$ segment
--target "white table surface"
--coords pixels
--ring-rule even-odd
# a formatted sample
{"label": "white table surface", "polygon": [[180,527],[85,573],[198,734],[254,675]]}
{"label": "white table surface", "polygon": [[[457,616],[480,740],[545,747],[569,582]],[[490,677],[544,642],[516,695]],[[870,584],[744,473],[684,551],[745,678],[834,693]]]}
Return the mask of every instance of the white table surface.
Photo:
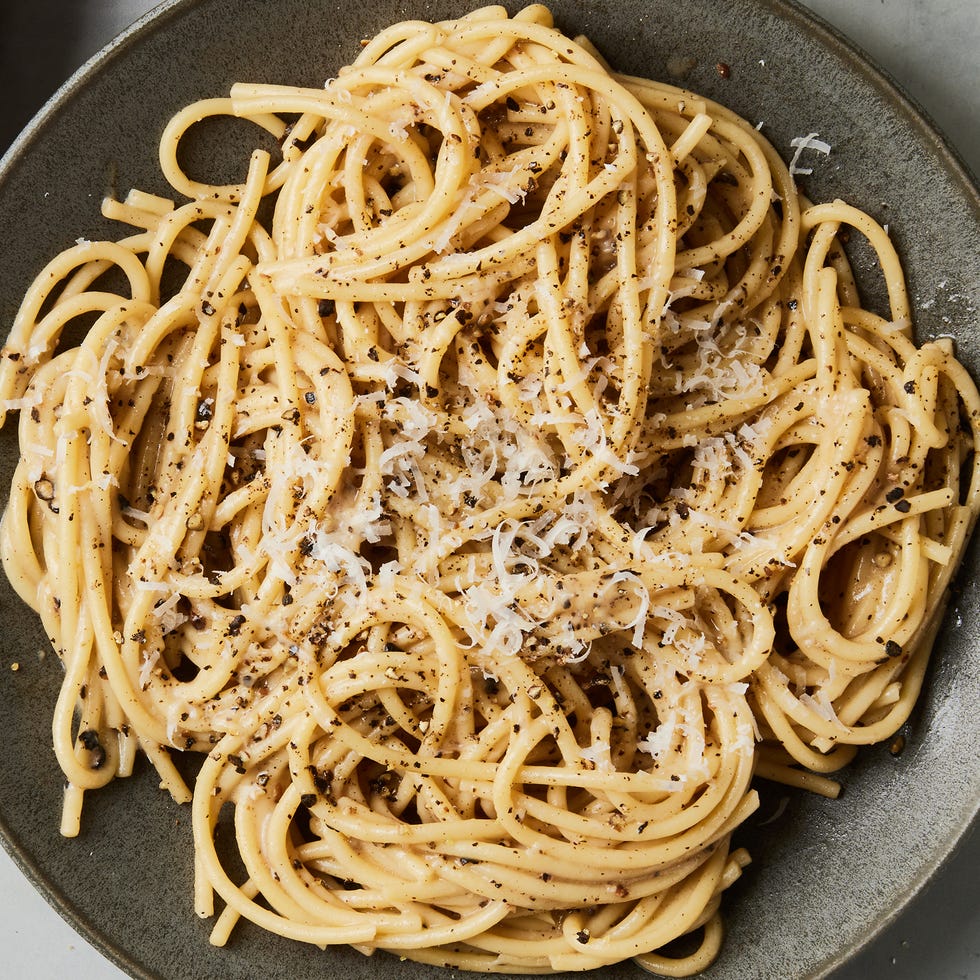
{"label": "white table surface", "polygon": [[[805,4],[852,39],[874,59],[932,116],[975,174],[980,175],[980,2],[976,0],[804,0]],[[957,856],[879,939],[850,965],[834,975],[836,980],[980,980],[980,831],[963,844]],[[77,980],[124,980],[125,975],[69,927],[24,878],[5,852],[0,848],[0,937],[3,951],[0,976],[33,980],[67,976]],[[150,0],[75,0],[78,12],[72,31],[57,48],[55,69],[43,64],[25,84],[33,84],[42,99],[104,43],[155,4]],[[0,28],[9,44],[20,23],[6,0],[0,0]],[[50,0],[30,0],[24,5],[35,18],[43,15]]]}

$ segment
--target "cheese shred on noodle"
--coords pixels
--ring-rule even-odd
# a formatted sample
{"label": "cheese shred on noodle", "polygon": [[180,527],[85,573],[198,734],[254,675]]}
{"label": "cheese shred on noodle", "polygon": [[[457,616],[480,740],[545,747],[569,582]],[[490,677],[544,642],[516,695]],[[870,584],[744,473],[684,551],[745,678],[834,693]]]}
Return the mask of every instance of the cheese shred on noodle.
{"label": "cheese shred on noodle", "polygon": [[[945,339],[916,345],[900,261],[881,226],[845,202],[806,203],[785,163],[749,122],[690,92],[612,73],[586,43],[568,40],[538,5],[511,17],[493,7],[445,24],[400,23],[380,33],[323,89],[246,84],[178,113],[162,136],[160,163],[181,204],[135,190],[102,211],[133,230],[119,241],[79,242],[52,260],[27,293],[2,354],[0,402],[18,415],[21,453],[1,531],[4,568],[21,597],[37,610],[66,671],[53,717],[54,748],[67,782],[62,832],[78,834],[83,794],[129,774],[142,751],[176,801],[192,802],[197,912],[217,916],[211,941],[225,944],[239,918],[308,944],[345,944],[460,969],[525,973],[584,970],[632,958],[651,971],[681,977],[705,969],[720,948],[720,897],[749,860],[731,836],[758,805],[754,774],[834,795],[832,773],[905,722],[922,684],[939,608],[977,513],[978,392]],[[226,115],[252,121],[281,143],[281,155],[255,149],[243,183],[212,185],[183,171],[179,146],[198,121]],[[842,231],[866,238],[881,267],[888,309],[864,309],[839,242]],[[213,842],[220,810],[230,804],[241,875],[226,868]],[[178,752],[204,757],[191,790],[174,761]],[[77,347],[58,342],[80,317],[88,326]],[[663,947],[691,933],[696,951],[672,954]]]}

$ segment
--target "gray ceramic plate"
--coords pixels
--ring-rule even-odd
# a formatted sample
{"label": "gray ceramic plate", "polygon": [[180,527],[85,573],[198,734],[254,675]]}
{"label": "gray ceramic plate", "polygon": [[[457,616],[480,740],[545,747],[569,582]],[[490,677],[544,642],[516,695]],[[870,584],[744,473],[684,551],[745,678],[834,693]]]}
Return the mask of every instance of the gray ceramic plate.
{"label": "gray ceramic plate", "polygon": [[[551,5],[567,33],[585,32],[625,71],[669,79],[684,67],[683,84],[717,98],[764,127],[777,147],[788,152],[792,137],[815,131],[834,146],[806,185],[812,197],[843,196],[887,221],[907,263],[922,336],[951,333],[974,372],[980,367],[980,342],[974,322],[980,271],[980,198],[967,175],[922,116],[851,48],[796,6],[777,0],[594,0],[589,4],[561,0]],[[793,795],[776,820],[780,794],[771,795],[744,836],[757,860],[726,900],[728,936],[721,958],[705,975],[712,980],[819,977],[841,965],[903,907],[946,857],[974,819],[980,792],[976,747],[980,738],[980,659],[977,655],[977,547],[967,555],[922,703],[905,731],[909,748],[897,759],[881,748],[868,751],[845,775],[845,795],[835,803]],[[222,94],[236,78],[318,85],[354,56],[358,40],[404,17],[442,18],[467,9],[456,0],[349,3],[307,0],[176,0],[137,25],[70,82],[9,151],[0,175],[0,322],[9,323],[21,293],[45,259],[75,238],[113,234],[99,217],[98,201],[106,190],[165,190],[155,164],[155,137],[173,110],[198,97]],[[20,671],[0,670],[1,733],[0,830],[17,863],[65,916],[114,962],[135,976],[168,979],[322,976],[419,980],[447,974],[380,956],[370,961],[344,948],[323,953],[242,927],[223,952],[208,946],[208,925],[193,916],[190,900],[191,862],[189,817],[158,791],[148,770],[89,799],[81,839],[67,843],[57,833],[61,783],[49,745],[48,721],[60,674],[37,622],[2,582],[0,663],[20,662]],[[7,486],[17,450],[12,430],[0,433],[0,485]],[[638,969],[626,965],[602,972],[603,980],[640,977]],[[234,173],[241,158],[226,155],[217,162]],[[858,255],[859,274],[870,284],[873,277]],[[715,67],[722,61],[731,67],[727,79]]]}

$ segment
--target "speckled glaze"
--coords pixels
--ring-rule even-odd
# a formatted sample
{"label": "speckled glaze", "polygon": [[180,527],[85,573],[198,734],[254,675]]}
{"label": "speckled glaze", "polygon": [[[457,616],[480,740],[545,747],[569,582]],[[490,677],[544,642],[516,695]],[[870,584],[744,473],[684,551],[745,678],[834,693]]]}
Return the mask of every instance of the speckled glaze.
{"label": "speckled glaze", "polygon": [[[842,196],[886,221],[907,263],[920,336],[955,335],[961,357],[980,374],[976,311],[980,305],[980,198],[969,177],[920,113],[840,38],[800,8],[780,0],[558,1],[551,6],[566,33],[586,33],[619,69],[683,84],[724,102],[757,123],[785,154],[793,136],[816,131],[834,147],[805,185],[814,199]],[[869,750],[844,774],[845,792],[836,803],[792,794],[782,810],[779,789],[766,796],[759,814],[740,836],[756,861],[726,897],[727,942],[706,980],[789,980],[827,976],[895,915],[943,861],[975,817],[980,786],[975,747],[980,739],[977,575],[979,554],[973,546],[957,583],[921,704],[905,730],[908,749],[895,759],[882,747]],[[24,288],[46,259],[77,238],[118,234],[99,215],[99,199],[109,189],[123,194],[132,186],[165,193],[156,164],[156,135],[174,110],[197,97],[223,94],[236,78],[318,86],[357,53],[359,39],[398,19],[452,17],[471,6],[454,0],[354,3],[331,0],[175,0],[140,22],[68,83],[12,148],[0,166],[0,330],[5,334]],[[87,799],[81,839],[66,842],[58,834],[61,781],[50,745],[48,722],[61,672],[34,617],[1,582],[0,663],[20,662],[19,671],[0,670],[1,733],[0,830],[17,862],[54,905],[108,957],[135,977],[174,980],[332,977],[413,980],[459,976],[380,955],[368,960],[347,948],[325,952],[276,939],[244,925],[222,952],[208,944],[209,925],[192,915],[190,815],[159,792],[148,769]],[[0,486],[6,488],[16,457],[15,431],[0,432]],[[240,172],[246,156],[227,145],[207,150],[230,175]],[[629,964],[596,973],[604,980],[625,980],[646,975]],[[873,270],[858,251],[854,257],[867,295],[876,296]],[[727,79],[715,67],[720,61],[731,66]]]}

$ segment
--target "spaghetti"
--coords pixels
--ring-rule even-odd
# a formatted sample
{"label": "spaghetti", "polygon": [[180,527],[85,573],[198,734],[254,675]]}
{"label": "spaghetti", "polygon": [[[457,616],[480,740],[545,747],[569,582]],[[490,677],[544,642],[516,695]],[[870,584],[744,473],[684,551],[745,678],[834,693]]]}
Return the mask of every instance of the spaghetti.
{"label": "spaghetti", "polygon": [[[192,803],[199,915],[218,913],[211,940],[223,945],[240,917],[303,943],[352,945],[461,969],[523,973],[585,970],[631,958],[656,973],[687,976],[709,965],[721,944],[720,897],[749,860],[730,838],[757,805],[753,774],[835,794],[832,772],[903,724],[921,687],[939,607],[977,513],[978,392],[945,339],[916,346],[900,262],[883,229],[843,201],[809,206],[780,157],[752,126],[718,104],[660,83],[614,75],[586,43],[568,40],[537,5],[513,16],[489,7],[448,23],[402,22],[380,33],[323,90],[246,84],[177,114],[161,138],[161,168],[184,204],[136,191],[102,211],[135,230],[117,242],[80,242],[52,260],[25,296],[0,361],[0,399],[18,415],[21,453],[2,527],[3,566],[20,596],[37,610],[66,670],[53,721],[54,747],[67,781],[62,833],[78,834],[83,794],[132,771],[137,752],[147,755],[176,801]],[[214,185],[183,172],[177,150],[198,121],[224,115],[253,121],[280,142],[281,157],[255,149],[243,183]],[[843,228],[865,237],[881,263],[889,309],[864,309],[839,242]],[[245,880],[233,880],[213,844],[218,813],[229,804]],[[203,757],[191,791],[173,762],[175,751]],[[59,341],[76,320],[88,325],[77,347]],[[694,933],[694,953],[664,950]]]}

